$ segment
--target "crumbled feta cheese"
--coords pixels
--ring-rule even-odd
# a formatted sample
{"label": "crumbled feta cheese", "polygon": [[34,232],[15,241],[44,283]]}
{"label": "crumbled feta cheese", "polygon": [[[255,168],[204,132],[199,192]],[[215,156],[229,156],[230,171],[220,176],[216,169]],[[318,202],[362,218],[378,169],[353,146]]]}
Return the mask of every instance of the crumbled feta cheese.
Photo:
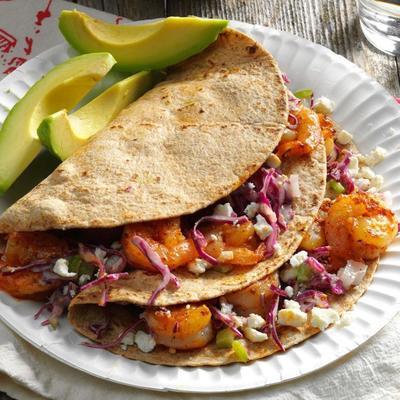
{"label": "crumbled feta cheese", "polygon": [[367,155],[365,157],[365,164],[369,166],[373,166],[379,163],[385,159],[387,154],[387,150],[383,148],[378,146]]}
{"label": "crumbled feta cheese", "polygon": [[132,346],[130,345],[134,345],[135,341],[135,336],[133,332],[129,332],[121,341],[121,344]]}
{"label": "crumbled feta cheese", "polygon": [[290,259],[290,265],[293,267],[297,267],[304,263],[307,259],[308,257],[308,253],[305,251],[300,251],[292,256]]}
{"label": "crumbled feta cheese", "polygon": [[375,175],[374,171],[370,168],[366,166],[363,166],[360,170],[358,175],[359,177],[371,180],[372,179],[376,176]]}
{"label": "crumbled feta cheese", "polygon": [[247,319],[246,317],[233,315],[232,318],[235,324],[235,326],[240,328],[241,327],[246,325],[247,323]]}
{"label": "crumbled feta cheese", "polygon": [[279,168],[281,164],[281,160],[280,159],[276,154],[272,153],[271,153],[266,162],[267,165],[272,168]]}
{"label": "crumbled feta cheese", "polygon": [[209,240],[213,242],[218,241],[218,236],[215,234],[210,234],[209,236]]}
{"label": "crumbled feta cheese", "polygon": [[254,183],[250,182],[248,183],[247,184],[248,188],[252,190],[256,188],[255,187]]}
{"label": "crumbled feta cheese", "polygon": [[206,261],[202,259],[196,258],[196,259],[192,261],[187,264],[187,269],[192,273],[196,275],[199,275],[204,273],[210,266],[210,264]]}
{"label": "crumbled feta cheese", "polygon": [[340,319],[339,315],[337,311],[331,308],[325,308],[314,307],[311,312],[311,325],[324,331],[327,327],[333,323],[337,323]]}
{"label": "crumbled feta cheese", "polygon": [[156,343],[152,335],[146,333],[140,330],[136,332],[135,339],[135,343],[139,349],[143,352],[147,353],[152,351],[155,347]]}
{"label": "crumbled feta cheese", "polygon": [[294,291],[293,287],[289,286],[286,286],[285,289],[284,289],[290,299],[293,296],[294,292]]}
{"label": "crumbled feta cheese", "polygon": [[92,276],[85,274],[83,274],[79,277],[79,281],[78,282],[80,286],[82,286],[88,282],[90,281],[91,277]]}
{"label": "crumbled feta cheese", "polygon": [[247,319],[247,326],[250,328],[259,329],[266,325],[266,321],[261,316],[257,314],[251,313]]}
{"label": "crumbled feta cheese", "polygon": [[351,324],[353,317],[353,312],[351,311],[347,311],[342,314],[340,321],[335,325],[341,328],[348,326]]}
{"label": "crumbled feta cheese", "polygon": [[104,260],[105,256],[106,258],[107,252],[98,247],[96,247],[94,252],[97,257],[101,260]]}
{"label": "crumbled feta cheese", "polygon": [[225,298],[223,297],[220,298],[221,312],[224,314],[232,314],[233,310],[233,305],[227,302]]}
{"label": "crumbled feta cheese", "polygon": [[247,327],[246,326],[243,330],[245,336],[249,341],[254,343],[266,341],[268,339],[268,335],[253,328]]}
{"label": "crumbled feta cheese", "polygon": [[266,220],[262,215],[258,214],[256,217],[256,224],[254,224],[254,228],[257,235],[261,240],[265,240],[271,233],[272,231],[272,227],[268,224]]}
{"label": "crumbled feta cheese", "polygon": [[370,179],[360,178],[355,180],[355,183],[358,188],[363,191],[367,191],[370,188],[371,184]]}
{"label": "crumbled feta cheese", "polygon": [[338,143],[342,145],[346,145],[348,144],[352,141],[353,137],[353,135],[349,133],[349,132],[345,130],[342,130],[336,133],[336,139]]}
{"label": "crumbled feta cheese", "polygon": [[359,161],[358,157],[354,156],[351,156],[349,162],[348,168],[349,168],[350,175],[353,177],[357,176],[359,172]]}
{"label": "crumbled feta cheese", "polygon": [[78,273],[68,271],[68,261],[65,259],[61,258],[57,260],[53,268],[53,272],[62,277],[67,278],[72,278],[76,276],[77,274]]}
{"label": "crumbled feta cheese", "polygon": [[300,310],[300,305],[297,301],[291,300],[286,300],[285,298],[284,303],[284,308],[287,309]]}
{"label": "crumbled feta cheese", "polygon": [[218,216],[220,216],[231,217],[234,212],[229,202],[224,204],[219,204],[215,207],[213,215]]}
{"label": "crumbled feta cheese", "polygon": [[324,114],[331,114],[333,111],[335,107],[335,103],[331,100],[323,96],[321,97],[316,99],[314,102],[313,108],[316,112]]}
{"label": "crumbled feta cheese", "polygon": [[244,212],[247,216],[247,217],[251,219],[254,218],[257,213],[259,209],[259,204],[254,202],[250,202],[252,203],[248,204],[244,210]]}
{"label": "crumbled feta cheese", "polygon": [[218,259],[219,261],[223,262],[227,261],[231,261],[234,257],[234,255],[233,251],[222,251],[219,256]]}
{"label": "crumbled feta cheese", "polygon": [[382,175],[375,175],[370,181],[372,186],[378,190],[380,190],[382,187],[384,183],[384,179]]}
{"label": "crumbled feta cheese", "polygon": [[300,309],[286,308],[287,309],[283,309],[279,310],[278,315],[278,321],[280,325],[288,326],[299,327],[303,326],[307,321],[307,313],[301,311]]}
{"label": "crumbled feta cheese", "polygon": [[191,307],[190,303],[189,305],[188,303],[185,307],[185,309],[190,309]]}

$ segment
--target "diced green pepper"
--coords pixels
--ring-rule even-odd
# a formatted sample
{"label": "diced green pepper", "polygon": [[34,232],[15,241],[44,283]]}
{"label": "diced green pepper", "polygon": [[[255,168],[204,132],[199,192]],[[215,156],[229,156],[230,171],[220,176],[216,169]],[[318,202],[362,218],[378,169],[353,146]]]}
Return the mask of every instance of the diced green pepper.
{"label": "diced green pepper", "polygon": [[78,276],[84,275],[88,275],[92,277],[95,271],[95,266],[94,268],[91,264],[87,263],[80,258],[80,256],[76,255],[71,257],[68,260],[68,268],[69,272],[74,272],[78,274]]}
{"label": "diced green pepper", "polygon": [[232,343],[232,348],[234,351],[239,361],[244,362],[248,362],[249,358],[248,359],[248,354],[246,349],[242,342],[238,340],[234,340]]}
{"label": "diced green pepper", "polygon": [[314,92],[310,89],[302,89],[300,90],[295,92],[294,95],[296,97],[300,99],[307,99],[311,97],[312,97],[313,93]]}
{"label": "diced green pepper", "polygon": [[233,342],[235,338],[235,334],[230,328],[226,328],[219,331],[218,332],[216,336],[216,344],[217,348],[231,348]]}
{"label": "diced green pepper", "polygon": [[345,191],[345,187],[339,182],[332,179],[328,182],[329,186],[335,193],[340,194],[344,193]]}
{"label": "diced green pepper", "polygon": [[297,276],[296,278],[299,283],[306,282],[310,280],[313,274],[313,272],[310,267],[306,264],[302,264],[298,267],[297,268]]}

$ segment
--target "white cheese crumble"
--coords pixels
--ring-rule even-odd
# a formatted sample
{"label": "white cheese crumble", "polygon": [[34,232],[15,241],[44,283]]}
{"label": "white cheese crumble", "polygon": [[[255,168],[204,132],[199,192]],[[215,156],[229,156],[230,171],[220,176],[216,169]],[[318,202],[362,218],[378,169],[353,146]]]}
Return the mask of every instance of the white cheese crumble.
{"label": "white cheese crumble", "polygon": [[323,97],[317,98],[314,102],[313,108],[316,112],[320,113],[325,114],[325,115],[330,114],[334,111],[335,105],[335,103],[331,100],[326,97],[322,96]]}
{"label": "white cheese crumble", "polygon": [[209,236],[209,240],[213,242],[218,241],[218,236],[215,234],[210,234]]}
{"label": "white cheese crumble", "polygon": [[363,178],[358,178],[360,179],[356,179],[355,182],[356,186],[363,191],[368,191],[366,190],[370,189],[371,183],[369,179]]}
{"label": "white cheese crumble", "polygon": [[327,309],[315,307],[311,311],[311,321],[310,321],[312,326],[321,329],[319,330],[324,330],[330,325],[338,322],[340,318],[338,312],[331,308],[325,308]]}
{"label": "white cheese crumble", "polygon": [[365,157],[365,164],[369,166],[374,166],[382,161],[386,158],[387,154],[387,150],[383,148],[378,146],[367,155]]}
{"label": "white cheese crumble", "polygon": [[278,321],[280,325],[288,326],[299,327],[303,326],[307,321],[307,314],[299,309],[287,308],[288,309],[283,309],[279,310],[278,315]]}
{"label": "white cheese crumble", "polygon": [[349,168],[350,175],[353,177],[357,176],[359,172],[359,161],[358,157],[354,156],[351,156],[349,162],[348,168]]}
{"label": "white cheese crumble", "polygon": [[61,258],[57,260],[53,268],[53,272],[62,277],[68,278],[72,278],[76,276],[77,274],[78,273],[68,271],[68,261],[65,259]]}
{"label": "white cheese crumble", "polygon": [[268,339],[268,335],[253,328],[247,327],[246,326],[243,330],[245,336],[249,341],[254,343],[266,341]]}
{"label": "white cheese crumble", "polygon": [[136,332],[135,339],[135,343],[139,349],[143,352],[147,353],[152,351],[155,348],[156,344],[154,337],[140,330]]}
{"label": "white cheese crumble", "polygon": [[235,326],[240,328],[241,327],[245,326],[247,323],[247,319],[246,317],[233,315],[232,318],[235,324]]}
{"label": "white cheese crumble", "polygon": [[259,204],[254,202],[250,202],[252,203],[248,204],[244,210],[244,212],[247,216],[247,217],[251,219],[254,218],[257,213],[259,209]]}
{"label": "white cheese crumble", "polygon": [[248,183],[247,184],[248,188],[252,190],[256,188],[255,187],[254,183],[250,182]]}
{"label": "white cheese crumble", "polygon": [[219,261],[223,262],[232,260],[234,258],[234,254],[233,251],[222,251],[219,256],[218,259]]}
{"label": "white cheese crumble", "polygon": [[281,271],[280,273],[280,277],[283,282],[288,282],[293,279],[296,279],[297,274],[297,270],[294,268],[285,266]]}
{"label": "white cheese crumble", "polygon": [[232,314],[233,310],[233,305],[227,302],[225,298],[223,297],[220,299],[221,311],[224,314]]}
{"label": "white cheese crumble", "polygon": [[341,328],[345,327],[350,325],[353,319],[353,312],[351,311],[347,311],[342,314],[340,321],[335,325]]}
{"label": "white cheese crumble", "polygon": [[129,332],[121,341],[121,344],[126,345],[130,345],[128,346],[134,345],[135,341],[135,334],[133,332]]}
{"label": "white cheese crumble", "polygon": [[284,289],[290,299],[293,296],[294,292],[294,291],[293,287],[290,286],[286,286],[288,287],[284,287],[286,288]]}
{"label": "white cheese crumble", "polygon": [[250,328],[259,329],[266,325],[266,321],[261,316],[257,314],[251,313],[247,319],[247,326]]}
{"label": "white cheese crumble", "polygon": [[384,179],[382,175],[376,175],[369,181],[371,182],[371,186],[379,190],[381,189],[384,183]]}
{"label": "white cheese crumble", "polygon": [[353,135],[347,131],[346,130],[342,130],[336,133],[336,139],[338,143],[342,145],[346,145],[350,143],[352,141],[353,137]]}
{"label": "white cheese crumble", "polygon": [[290,265],[293,267],[297,267],[304,263],[306,261],[308,257],[308,253],[307,252],[303,250],[293,255],[290,259]]}
{"label": "white cheese crumble", "polygon": [[270,235],[272,231],[272,227],[270,226],[266,220],[262,215],[258,214],[256,217],[256,224],[254,224],[254,228],[257,235],[260,239],[260,240],[264,240]]}
{"label": "white cheese crumble", "polygon": [[359,177],[371,180],[372,179],[376,176],[375,175],[374,171],[370,168],[366,166],[363,166],[360,170],[358,175]]}
{"label": "white cheese crumble", "polygon": [[287,309],[300,310],[300,305],[297,301],[291,300],[286,300],[285,298],[284,303],[284,308]]}
{"label": "white cheese crumble", "polygon": [[234,212],[229,202],[224,204],[219,204],[215,207],[213,215],[216,216],[220,216],[231,217]]}
{"label": "white cheese crumble", "polygon": [[196,275],[199,275],[204,273],[210,266],[210,264],[206,261],[202,259],[196,258],[196,259],[192,261],[187,264],[187,269],[192,273]]}
{"label": "white cheese crumble", "polygon": [[80,286],[82,286],[88,282],[90,281],[91,277],[92,276],[85,274],[83,274],[79,277],[79,281],[78,282]]}

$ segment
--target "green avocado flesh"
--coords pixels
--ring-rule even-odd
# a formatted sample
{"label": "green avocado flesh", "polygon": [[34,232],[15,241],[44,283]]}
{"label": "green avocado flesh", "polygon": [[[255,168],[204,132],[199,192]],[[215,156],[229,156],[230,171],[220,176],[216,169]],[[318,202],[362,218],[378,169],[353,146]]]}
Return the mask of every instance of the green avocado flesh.
{"label": "green avocado flesh", "polygon": [[161,69],[184,60],[201,51],[217,39],[218,35],[228,24],[227,20],[207,19],[195,17],[170,17],[156,22],[140,25],[115,25],[94,19],[84,13],[75,10],[71,11],[63,10],[60,15],[59,22],[59,29],[71,46],[81,53],[87,53],[103,51],[109,52],[117,59],[117,69],[131,72],[145,70]]}
{"label": "green avocado flesh", "polygon": [[41,150],[41,144],[36,132],[39,125],[45,117],[61,109],[72,109],[96,84],[99,80],[103,78],[116,62],[110,53],[96,53],[75,57],[55,67],[34,85],[28,91],[23,98],[14,105],[4,122],[0,131],[0,194],[4,194],[18,177],[29,165]]}
{"label": "green avocado flesh", "polygon": [[44,119],[37,130],[38,135],[43,144],[56,156],[62,160],[66,159],[82,146],[88,142],[89,138],[102,129],[111,121],[115,118],[120,111],[152,87],[161,79],[161,73],[144,71],[127,78],[115,84],[109,88],[100,95],[71,115],[68,115],[65,109],[57,112]]}

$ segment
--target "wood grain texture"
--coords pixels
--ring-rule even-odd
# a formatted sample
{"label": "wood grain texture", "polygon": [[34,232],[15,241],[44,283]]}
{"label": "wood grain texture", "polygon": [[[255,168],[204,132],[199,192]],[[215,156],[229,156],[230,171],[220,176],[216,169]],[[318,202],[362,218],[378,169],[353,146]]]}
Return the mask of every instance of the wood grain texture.
{"label": "wood grain texture", "polygon": [[[102,10],[134,20],[161,17],[172,15],[194,15],[206,17],[219,17],[240,20],[245,22],[261,24],[290,32],[325,46],[357,64],[384,86],[388,91],[400,97],[399,70],[400,58],[390,57],[380,52],[367,43],[361,32],[357,17],[356,0],[164,0],[72,0],[76,3]],[[0,393],[0,400],[11,400],[7,395]]]}

